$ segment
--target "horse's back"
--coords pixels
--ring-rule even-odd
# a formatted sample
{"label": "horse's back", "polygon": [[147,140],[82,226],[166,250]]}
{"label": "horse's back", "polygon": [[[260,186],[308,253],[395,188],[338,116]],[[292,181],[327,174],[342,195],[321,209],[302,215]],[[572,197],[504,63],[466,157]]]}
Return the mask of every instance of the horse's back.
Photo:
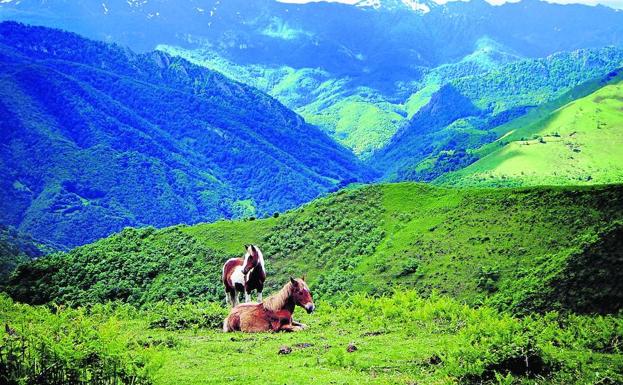
{"label": "horse's back", "polygon": [[232,258],[227,260],[223,266],[222,279],[226,289],[234,289],[236,283],[244,283],[244,276],[242,273],[242,266],[244,261],[240,258]]}
{"label": "horse's back", "polygon": [[271,330],[271,326],[269,321],[266,317],[264,308],[261,303],[245,303],[232,308],[229,315],[225,320],[223,330],[226,332],[236,331],[251,332],[261,332]]}

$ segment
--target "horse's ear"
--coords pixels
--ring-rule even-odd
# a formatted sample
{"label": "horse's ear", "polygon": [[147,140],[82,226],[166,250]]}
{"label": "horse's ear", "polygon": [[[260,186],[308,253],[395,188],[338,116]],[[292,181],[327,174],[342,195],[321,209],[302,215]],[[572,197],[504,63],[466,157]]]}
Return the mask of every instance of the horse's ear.
{"label": "horse's ear", "polygon": [[298,282],[294,278],[290,277],[290,280],[293,286],[298,286]]}
{"label": "horse's ear", "polygon": [[306,281],[306,276],[304,273],[301,278],[303,281]]}
{"label": "horse's ear", "polygon": [[251,246],[247,244],[244,245],[245,251],[249,249],[248,248]]}

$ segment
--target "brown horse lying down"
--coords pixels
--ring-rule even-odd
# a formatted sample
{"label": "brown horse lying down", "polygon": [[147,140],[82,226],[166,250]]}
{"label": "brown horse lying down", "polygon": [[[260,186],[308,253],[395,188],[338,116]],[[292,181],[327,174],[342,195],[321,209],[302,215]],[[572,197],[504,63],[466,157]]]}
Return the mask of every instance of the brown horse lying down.
{"label": "brown horse lying down", "polygon": [[301,330],[306,326],[292,321],[292,315],[296,305],[303,307],[309,313],[313,312],[315,308],[311,294],[307,285],[303,279],[291,279],[280,291],[261,303],[247,303],[238,305],[231,310],[227,318],[223,321],[223,332],[241,331],[245,332],[286,331],[296,331]]}

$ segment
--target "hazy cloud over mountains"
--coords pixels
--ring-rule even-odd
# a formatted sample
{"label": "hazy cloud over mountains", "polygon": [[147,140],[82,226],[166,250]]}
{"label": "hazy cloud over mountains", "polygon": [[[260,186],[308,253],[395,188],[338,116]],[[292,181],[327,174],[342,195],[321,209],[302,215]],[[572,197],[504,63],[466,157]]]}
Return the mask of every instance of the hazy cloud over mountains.
{"label": "hazy cloud over mountains", "polygon": [[[546,0],[551,3],[568,4],[604,5],[609,6],[614,8],[623,9],[623,0]],[[311,2],[324,1],[339,2],[349,4],[356,4],[362,0],[277,0],[279,1],[289,3],[297,3],[299,4]],[[518,0],[485,0],[488,2],[495,5],[500,5],[509,2],[518,2]],[[432,0],[437,3],[444,4],[450,1],[459,1],[457,0]]]}

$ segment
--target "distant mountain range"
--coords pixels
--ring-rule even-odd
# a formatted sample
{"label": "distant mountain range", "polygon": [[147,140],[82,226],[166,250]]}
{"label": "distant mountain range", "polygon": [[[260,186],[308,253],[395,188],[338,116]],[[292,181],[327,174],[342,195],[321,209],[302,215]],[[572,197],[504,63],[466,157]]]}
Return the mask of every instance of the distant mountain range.
{"label": "distant mountain range", "polygon": [[[482,0],[440,4],[426,1],[362,1],[355,6],[323,2],[298,5],[269,0],[143,0],[139,1],[25,0],[0,3],[0,20],[14,20],[69,30],[106,43],[91,41],[74,34],[8,22],[0,26],[1,139],[2,211],[0,221],[45,241],[72,247],[105,236],[126,226],[164,225],[273,215],[352,182],[417,180],[440,183],[498,185],[617,182],[619,174],[604,172],[619,158],[606,156],[593,163],[595,146],[584,146],[582,156],[570,154],[591,169],[574,176],[557,178],[534,173],[534,178],[517,178],[517,173],[499,172],[494,151],[523,139],[519,132],[539,141],[542,119],[556,120],[557,109],[613,83],[608,75],[623,66],[623,12],[603,6],[559,5],[533,0],[494,6]],[[590,116],[609,126],[609,131],[581,130],[591,138],[618,137],[615,109],[610,102]],[[532,167],[538,163],[523,159],[520,167]]]}
{"label": "distant mountain range", "polygon": [[15,226],[41,240],[72,246],[89,242],[119,230],[125,226],[166,225],[216,220],[220,218],[262,216],[294,207],[344,183],[369,180],[375,175],[349,152],[274,99],[248,86],[232,81],[217,73],[160,52],[136,54],[127,49],[88,40],[72,33],[6,22],[0,25],[0,121],[1,223]]}
{"label": "distant mountain range", "polygon": [[[544,57],[561,51],[622,45],[623,41],[623,13],[604,6],[560,5],[534,0],[493,6],[482,0],[449,2],[443,6],[431,1],[363,0],[355,6],[324,2],[299,5],[283,3],[273,0],[184,0],[180,1],[158,0],[135,1],[105,0],[100,3],[83,0],[21,0],[0,5],[0,18],[66,29],[95,39],[118,43],[140,51],[159,49],[213,69],[270,94],[365,159],[389,143],[394,134],[409,124],[408,119],[419,104],[428,102],[427,94],[458,76],[471,76],[518,59]],[[436,68],[453,63],[453,72]]]}

